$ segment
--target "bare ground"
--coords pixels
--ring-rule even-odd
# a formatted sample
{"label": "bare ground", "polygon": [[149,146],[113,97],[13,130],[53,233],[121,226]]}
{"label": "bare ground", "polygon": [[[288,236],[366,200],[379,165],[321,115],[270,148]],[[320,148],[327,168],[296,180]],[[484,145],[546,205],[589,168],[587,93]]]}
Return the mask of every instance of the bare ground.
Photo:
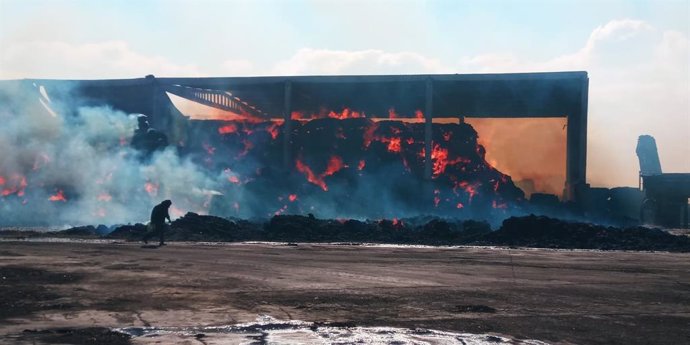
{"label": "bare ground", "polygon": [[81,344],[128,344],[128,340],[110,332],[105,328],[135,326],[180,326],[223,325],[253,321],[261,314],[285,320],[293,319],[315,322],[333,322],[359,326],[388,326],[437,329],[458,332],[506,334],[516,338],[535,339],[553,343],[608,344],[673,344],[690,343],[690,254],[630,252],[564,251],[526,249],[377,247],[301,244],[297,246],[258,244],[207,245],[195,243],[174,243],[158,249],[145,249],[135,243],[55,243],[19,242],[0,242],[0,343],[26,342]]}

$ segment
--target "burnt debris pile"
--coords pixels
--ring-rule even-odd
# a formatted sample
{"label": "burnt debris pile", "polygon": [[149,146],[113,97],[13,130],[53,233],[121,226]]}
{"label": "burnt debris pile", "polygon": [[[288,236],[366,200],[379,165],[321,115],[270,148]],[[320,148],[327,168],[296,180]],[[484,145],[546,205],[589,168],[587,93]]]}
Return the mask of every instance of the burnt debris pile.
{"label": "burnt debris pile", "polygon": [[684,236],[676,236],[662,230],[639,227],[618,228],[579,222],[569,222],[543,216],[530,215],[523,217],[513,217],[506,219],[500,229],[487,235],[480,243],[495,245],[574,249],[629,250],[653,250],[686,252],[690,251],[690,237]]}
{"label": "burnt debris pile", "polygon": [[[305,242],[378,243],[403,244],[505,246],[565,249],[579,249],[690,252],[690,236],[674,235],[661,230],[641,227],[620,228],[566,221],[542,216],[511,217],[505,220],[499,229],[492,231],[488,223],[482,221],[420,217],[386,220],[320,219],[310,215],[277,215],[266,221],[252,221],[233,218],[224,218],[188,213],[172,223],[166,238],[175,241],[210,241],[227,242],[250,241]],[[69,229],[61,232],[39,232],[0,230],[0,238],[36,237],[106,238],[140,241],[148,228],[143,224],[113,226],[113,231],[106,235],[98,235],[94,227],[90,226]]]}
{"label": "burnt debris pile", "polygon": [[322,118],[309,121],[290,121],[288,174],[284,169],[284,123],[220,122],[200,121],[192,125],[192,130],[210,134],[212,126],[217,126],[216,135],[191,137],[205,137],[204,141],[192,145],[191,151],[203,153],[197,158],[201,165],[222,174],[227,181],[222,196],[216,197],[210,211],[216,215],[248,217],[272,215],[316,213],[323,216],[379,218],[421,214],[434,214],[464,218],[470,215],[476,218],[487,218],[491,213],[505,212],[520,205],[524,200],[524,194],[509,177],[491,166],[485,159],[485,150],[477,141],[477,133],[470,125],[463,123],[434,124],[432,128],[431,159],[431,180],[425,181],[425,161],[424,122],[376,121],[365,118]]}

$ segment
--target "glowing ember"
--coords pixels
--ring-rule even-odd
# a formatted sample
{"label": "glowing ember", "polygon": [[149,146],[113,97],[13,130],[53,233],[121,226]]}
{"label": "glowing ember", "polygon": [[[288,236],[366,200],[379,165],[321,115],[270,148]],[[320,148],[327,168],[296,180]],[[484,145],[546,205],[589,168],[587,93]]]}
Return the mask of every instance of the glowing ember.
{"label": "glowing ember", "polygon": [[149,195],[153,197],[157,196],[159,187],[159,185],[155,183],[147,182],[146,182],[144,187],[146,191]]}
{"label": "glowing ember", "polygon": [[64,195],[62,190],[58,190],[55,195],[51,195],[49,198],[49,200],[55,202],[55,201],[59,201],[66,202],[67,200]]}
{"label": "glowing ember", "polygon": [[364,169],[366,164],[366,161],[364,160],[360,160],[358,164],[358,170],[360,170],[360,171]]}
{"label": "glowing ember", "polygon": [[393,107],[388,110],[389,118],[390,119],[394,119],[398,117],[398,115]]}
{"label": "glowing ember", "polygon": [[290,194],[288,198],[290,202],[293,202],[297,200],[297,195],[295,194]]}
{"label": "glowing ember", "polygon": [[471,202],[474,196],[478,194],[477,187],[478,189],[478,184],[471,184],[466,181],[461,181],[456,184],[456,187],[459,187],[463,189],[469,196],[469,201]]}
{"label": "glowing ember", "polygon": [[437,208],[440,202],[440,192],[437,188],[435,191],[434,189],[434,206]]}
{"label": "glowing ember", "polygon": [[366,117],[364,113],[362,112],[352,111],[348,108],[345,108],[339,113],[332,111],[328,112],[328,117],[343,120],[341,119],[358,118]]}
{"label": "glowing ember", "polygon": [[388,146],[387,148],[389,152],[393,152],[397,153],[401,152],[401,139],[398,137],[394,138],[390,138],[388,141]]}
{"label": "glowing ember", "polygon": [[320,187],[325,191],[328,191],[328,188],[324,180],[325,177],[330,176],[342,169],[347,167],[343,162],[342,158],[336,156],[332,156],[329,161],[328,165],[323,174],[317,175],[313,172],[311,168],[298,159],[296,161],[296,166],[297,170],[304,174],[307,178],[308,181]]}
{"label": "glowing ember", "polygon": [[15,174],[8,178],[0,177],[2,180],[1,186],[2,184],[4,187],[0,192],[0,196],[8,196],[14,194],[20,197],[24,196],[24,191],[27,186],[27,182],[25,177],[21,175]]}
{"label": "glowing ember", "polygon": [[296,167],[298,171],[304,174],[309,182],[319,186],[325,191],[329,190],[328,189],[324,181],[320,177],[315,175],[309,166],[308,166],[298,159],[296,162]]}
{"label": "glowing ember", "polygon": [[463,204],[459,202],[456,206],[457,209],[461,209],[465,207],[464,206]]}
{"label": "glowing ember", "polygon": [[274,123],[265,129],[268,131],[266,132],[270,133],[271,136],[274,141],[278,136],[279,134],[279,128],[278,130],[279,123]]}
{"label": "glowing ember", "polygon": [[303,118],[304,118],[303,113],[297,111],[293,111],[292,113],[291,111],[291,120],[299,120]]}
{"label": "glowing ember", "polygon": [[424,119],[424,115],[422,111],[421,110],[417,110],[416,112],[415,110],[415,117],[418,119]]}
{"label": "glowing ember", "polygon": [[230,124],[219,127],[218,130],[219,134],[225,134],[236,133],[237,131],[237,126],[234,124]]}
{"label": "glowing ember", "polygon": [[329,161],[326,171],[322,174],[322,177],[330,176],[347,166],[344,164],[342,158],[341,158],[337,156],[332,156]]}
{"label": "glowing ember", "polygon": [[240,182],[239,178],[236,176],[233,175],[228,177],[229,182],[236,184],[239,184]]}

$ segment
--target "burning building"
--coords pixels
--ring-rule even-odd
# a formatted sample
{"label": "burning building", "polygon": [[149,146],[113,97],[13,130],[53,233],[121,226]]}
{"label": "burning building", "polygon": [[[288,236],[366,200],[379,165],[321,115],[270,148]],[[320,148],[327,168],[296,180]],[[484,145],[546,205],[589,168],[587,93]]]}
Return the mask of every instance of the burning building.
{"label": "burning building", "polygon": [[[518,208],[525,201],[524,186],[496,167],[496,161],[487,157],[487,144],[472,124],[485,119],[560,119],[567,136],[565,142],[563,199],[578,202],[585,187],[587,101],[588,79],[586,72],[462,75],[342,76],[206,78],[157,78],[150,76],[141,79],[77,81],[35,80],[17,82],[38,84],[49,92],[70,86],[69,96],[78,100],[78,106],[108,106],[129,114],[139,113],[148,115],[152,126],[165,133],[176,154],[186,157],[214,182],[212,186],[186,186],[206,191],[202,204],[196,209],[226,216],[250,217],[286,213],[314,213],[334,217],[394,217],[417,214],[437,214],[462,217],[486,217]],[[81,196],[68,185],[52,186],[49,202],[67,203]],[[1,172],[5,190],[17,197],[26,174]],[[143,191],[151,197],[164,196],[173,185],[150,178],[145,181]],[[203,105],[212,110],[203,119],[180,112],[180,99]],[[98,201],[111,201],[115,196],[104,191]]]}

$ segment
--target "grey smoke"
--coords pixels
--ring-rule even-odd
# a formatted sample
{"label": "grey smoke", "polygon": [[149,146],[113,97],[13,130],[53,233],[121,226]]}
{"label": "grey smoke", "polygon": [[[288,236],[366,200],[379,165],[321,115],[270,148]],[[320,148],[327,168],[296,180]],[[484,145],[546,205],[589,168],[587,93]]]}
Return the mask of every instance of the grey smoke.
{"label": "grey smoke", "polygon": [[[25,176],[28,185],[23,196],[13,193],[0,198],[0,225],[15,224],[71,224],[126,223],[146,220],[152,206],[165,199],[173,199],[176,210],[205,211],[216,188],[216,179],[208,176],[192,162],[180,158],[172,147],[154,154],[149,161],[142,161],[129,144],[136,125],[135,117],[105,106],[93,107],[78,107],[76,100],[68,97],[70,90],[59,90],[60,97],[54,97],[37,85],[9,84],[0,89],[2,106],[0,110],[0,174],[6,181],[0,190],[9,188],[15,182],[11,176]],[[52,201],[48,199],[61,191],[68,201]],[[147,182],[156,187],[148,192],[145,187]]]}

